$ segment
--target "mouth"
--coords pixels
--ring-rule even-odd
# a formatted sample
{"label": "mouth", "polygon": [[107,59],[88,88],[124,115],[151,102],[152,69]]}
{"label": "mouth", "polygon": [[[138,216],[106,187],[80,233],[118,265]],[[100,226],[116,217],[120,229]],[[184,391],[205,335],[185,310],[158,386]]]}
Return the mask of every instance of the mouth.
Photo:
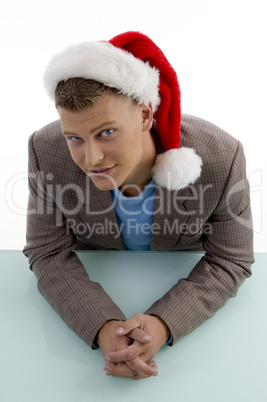
{"label": "mouth", "polygon": [[88,171],[89,175],[92,176],[99,177],[108,175],[113,170],[116,165],[113,166],[108,168],[104,168],[94,169]]}

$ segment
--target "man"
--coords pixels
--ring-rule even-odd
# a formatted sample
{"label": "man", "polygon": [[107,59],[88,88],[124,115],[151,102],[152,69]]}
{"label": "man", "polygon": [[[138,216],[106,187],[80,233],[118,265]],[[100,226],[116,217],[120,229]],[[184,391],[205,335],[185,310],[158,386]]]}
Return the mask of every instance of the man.
{"label": "man", "polygon": [[[46,87],[56,106],[61,120],[50,124],[32,135],[29,141],[29,210],[27,230],[27,244],[24,251],[37,278],[39,290],[70,327],[94,349],[100,347],[105,360],[105,370],[107,375],[137,379],[158,375],[154,357],[164,344],[172,345],[213,315],[232,296],[236,295],[238,288],[251,273],[253,258],[253,239],[248,184],[245,171],[245,160],[241,144],[216,126],[193,116],[181,116],[179,86],[176,74],[159,48],[147,37],[137,32],[126,32],[107,42],[90,42],[71,47],[54,57],[48,66],[45,75]],[[83,249],[156,250],[189,250],[201,244],[206,252],[187,279],[181,280],[144,313],[138,313],[128,320],[99,284],[91,281],[74,250]]]}

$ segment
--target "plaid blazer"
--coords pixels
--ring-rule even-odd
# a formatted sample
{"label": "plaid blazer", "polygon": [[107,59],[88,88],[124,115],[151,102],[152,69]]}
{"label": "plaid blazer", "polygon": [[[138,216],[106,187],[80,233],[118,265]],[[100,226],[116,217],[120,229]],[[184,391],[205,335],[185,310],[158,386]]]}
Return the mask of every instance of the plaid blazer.
{"label": "plaid blazer", "polygon": [[[241,143],[219,128],[201,119],[183,114],[181,126],[181,146],[193,147],[203,160],[202,174],[196,183],[178,191],[171,191],[156,186],[153,227],[151,250],[187,250],[200,243],[205,253],[186,279],[179,280],[163,297],[156,301],[145,313],[158,315],[166,322],[173,336],[173,343],[189,333],[214,314],[230,297],[235,296],[239,287],[250,274],[253,261],[253,235],[248,181],[246,177],[244,152]],[[36,132],[29,138],[29,195],[27,229],[27,243],[23,251],[29,259],[30,266],[38,280],[38,289],[68,325],[91,347],[100,328],[109,319],[125,320],[124,314],[98,283],[91,281],[78,257],[73,250],[84,249],[104,249],[121,250],[125,248],[118,226],[109,191],[99,191],[87,176],[72,160],[58,120]],[[154,132],[158,153],[163,151],[154,126]],[[100,231],[100,224],[107,229]]]}

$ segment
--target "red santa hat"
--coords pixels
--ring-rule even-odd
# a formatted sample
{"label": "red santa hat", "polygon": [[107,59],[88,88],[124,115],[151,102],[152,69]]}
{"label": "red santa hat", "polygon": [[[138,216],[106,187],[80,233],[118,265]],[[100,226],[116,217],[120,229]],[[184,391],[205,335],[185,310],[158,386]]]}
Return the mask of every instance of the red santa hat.
{"label": "red santa hat", "polygon": [[202,161],[192,148],[180,147],[180,130],[181,116],[180,89],[176,73],[159,47],[147,36],[138,32],[127,32],[116,36],[107,42],[101,41],[81,43],[70,47],[53,57],[46,70],[44,76],[45,86],[50,97],[54,100],[57,84],[61,81],[76,77],[95,80],[113,88],[142,104],[152,105],[159,134],[165,153],[158,155],[153,170],[153,176],[156,183],[170,190],[179,190],[195,182],[201,174]]}

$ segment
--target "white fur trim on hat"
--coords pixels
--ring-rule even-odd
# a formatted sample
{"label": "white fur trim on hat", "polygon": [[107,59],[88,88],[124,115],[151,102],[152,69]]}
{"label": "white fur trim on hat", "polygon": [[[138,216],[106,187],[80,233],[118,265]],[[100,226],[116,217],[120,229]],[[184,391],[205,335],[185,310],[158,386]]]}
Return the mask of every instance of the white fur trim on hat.
{"label": "white fur trim on hat", "polygon": [[185,147],[180,148],[168,150],[167,152],[158,155],[155,164],[153,168],[153,177],[156,183],[163,187],[165,187],[169,190],[180,190],[186,187],[190,184],[192,184],[200,177],[201,173],[202,160],[200,156],[196,154],[194,149]]}
{"label": "white fur trim on hat", "polygon": [[49,96],[54,100],[55,98],[55,90],[59,82],[71,78],[77,77],[94,80],[102,83],[107,86],[115,88],[127,96],[147,105],[151,103],[155,112],[160,103],[159,88],[159,72],[155,67],[151,67],[148,62],[144,62],[135,57],[130,53],[122,49],[116,47],[107,42],[88,42],[68,47],[67,49],[53,57],[46,70],[44,76],[44,82]]}

